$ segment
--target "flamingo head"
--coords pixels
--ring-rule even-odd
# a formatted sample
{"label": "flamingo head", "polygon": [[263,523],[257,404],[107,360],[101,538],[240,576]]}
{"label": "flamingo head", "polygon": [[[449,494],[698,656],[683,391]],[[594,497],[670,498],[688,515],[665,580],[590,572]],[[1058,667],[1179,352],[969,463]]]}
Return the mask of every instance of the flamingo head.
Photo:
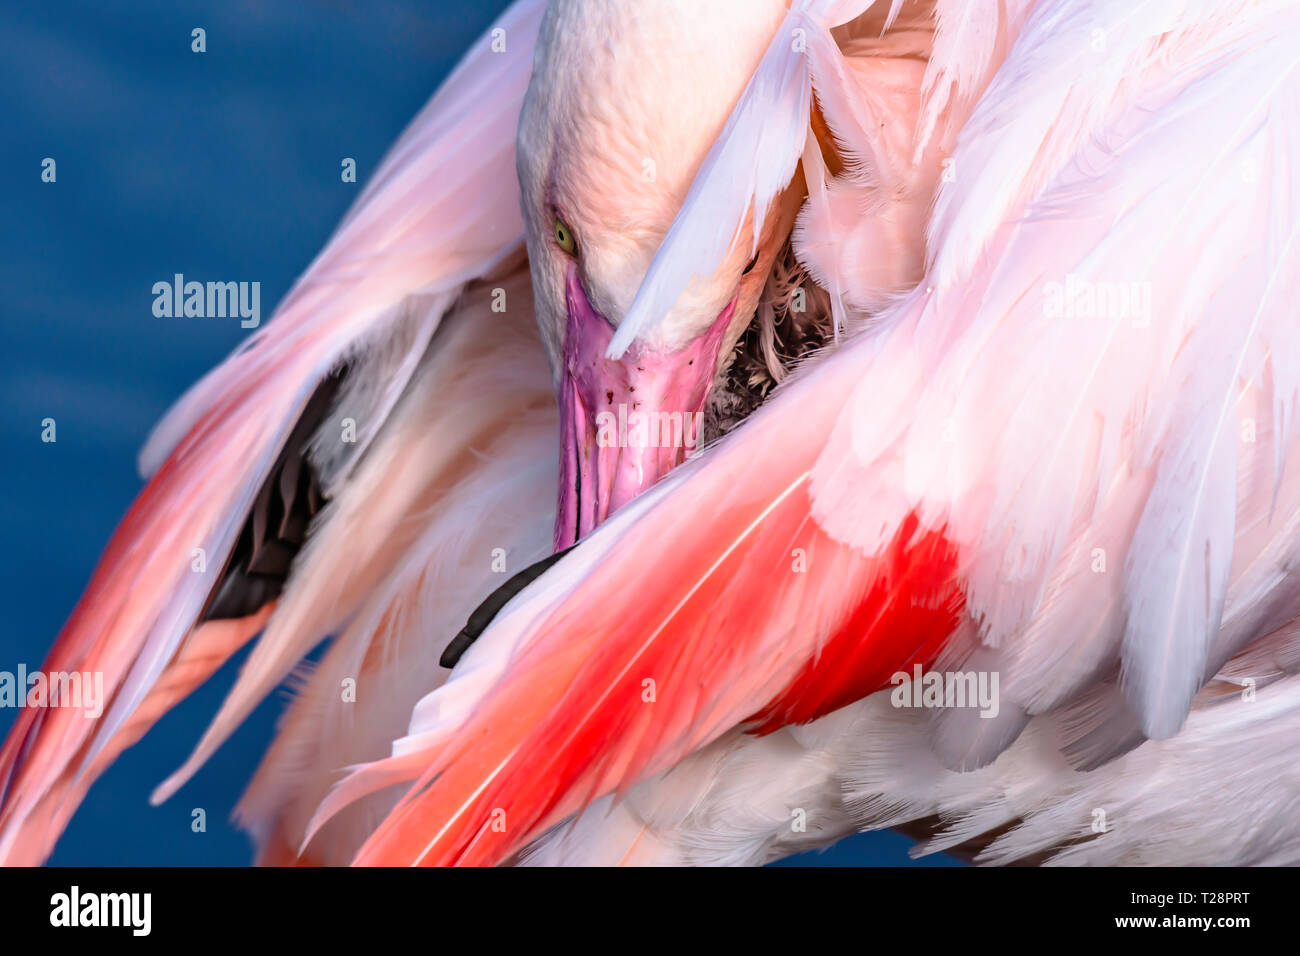
{"label": "flamingo head", "polygon": [[562,421],[561,467],[555,548],[568,547],[697,449],[707,400],[727,357],[753,316],[774,260],[788,238],[804,192],[799,179],[773,202],[757,248],[740,241],[712,276],[698,276],[666,316],[615,360],[605,354],[703,161],[786,13],[781,0],[661,0],[562,0],[552,4],[542,25],[532,80],[520,119],[518,168],[538,321],[554,374]]}

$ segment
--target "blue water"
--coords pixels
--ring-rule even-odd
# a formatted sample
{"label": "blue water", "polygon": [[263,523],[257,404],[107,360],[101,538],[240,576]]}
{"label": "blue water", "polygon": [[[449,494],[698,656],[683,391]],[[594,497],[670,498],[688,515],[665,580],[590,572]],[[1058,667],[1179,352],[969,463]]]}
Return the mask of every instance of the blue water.
{"label": "blue water", "polygon": [[[37,667],[78,597],[111,531],[140,487],[134,458],[151,425],[187,386],[249,334],[234,319],[154,318],[152,284],[180,272],[196,278],[260,282],[264,317],[314,255],[384,152],[471,41],[506,4],[396,1],[382,3],[120,0],[114,3],[49,1],[0,7],[0,96],[3,100],[0,282],[5,304],[0,369],[0,447],[6,451],[0,495],[0,608],[0,670]],[[250,861],[250,844],[227,820],[269,737],[285,696],[274,694],[180,795],[158,809],[147,806],[148,791],[187,756],[235,675],[233,662],[168,716],[96,784],[51,859],[58,864],[236,865]],[[796,864],[905,864],[909,840],[887,833],[846,840],[825,854],[797,857]],[[343,157],[356,158],[360,184],[344,184],[338,174]],[[205,29],[207,52],[191,52],[191,30]],[[41,442],[42,420],[56,421],[57,442]],[[191,832],[193,809],[206,811],[207,832]],[[56,161],[56,182],[41,182],[42,160]],[[8,729],[14,712],[0,710],[0,729]]]}

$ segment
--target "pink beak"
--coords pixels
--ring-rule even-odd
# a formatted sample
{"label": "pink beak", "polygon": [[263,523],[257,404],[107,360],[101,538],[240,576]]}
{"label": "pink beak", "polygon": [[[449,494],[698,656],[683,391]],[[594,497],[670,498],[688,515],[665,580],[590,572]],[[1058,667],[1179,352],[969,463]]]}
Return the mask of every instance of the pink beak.
{"label": "pink beak", "polygon": [[705,333],[675,353],[633,347],[618,361],[604,357],[615,328],[591,306],[573,265],[567,275],[567,324],[563,350],[564,366],[559,395],[562,429],[560,484],[554,540],[556,551],[569,547],[618,509],[698,450],[705,403],[715,374],[720,344],[735,308],[734,298]]}

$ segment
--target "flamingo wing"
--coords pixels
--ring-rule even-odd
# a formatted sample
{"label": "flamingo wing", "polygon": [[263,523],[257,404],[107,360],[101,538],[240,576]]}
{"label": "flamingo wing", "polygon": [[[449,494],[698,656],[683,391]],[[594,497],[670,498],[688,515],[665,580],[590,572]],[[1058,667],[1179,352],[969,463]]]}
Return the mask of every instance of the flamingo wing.
{"label": "flamingo wing", "polygon": [[[894,827],[923,841],[912,853],[956,852],[979,864],[1156,865],[1294,865],[1300,833],[1294,807],[1295,779],[1294,742],[1300,730],[1300,644],[1295,622],[1254,641],[1198,693],[1184,730],[1171,739],[1150,741],[1087,772],[1072,765],[1066,743],[1100,711],[1090,694],[1067,707],[1032,717],[1006,749],[984,766],[956,768],[944,758],[935,724],[946,712],[895,706],[891,691],[882,691],[807,725],[791,725],[762,738],[733,730],[667,771],[595,802],[574,820],[553,827],[529,847],[522,860],[526,865],[757,865],[819,847],[855,831]],[[1231,817],[1206,811],[1213,806],[1232,806]]]}
{"label": "flamingo wing", "polygon": [[[141,454],[141,469],[152,477],[111,540],[85,594],[46,660],[47,671],[103,672],[107,709],[97,721],[67,709],[23,710],[0,754],[0,860],[29,864],[43,860],[91,781],[111,759],[265,624],[278,587],[265,582],[283,576],[310,518],[342,488],[383,429],[448,311],[471,282],[502,268],[521,248],[523,231],[514,166],[514,136],[544,2],[518,0],[461,63],[392,149],[329,243],[300,278],[267,325],[184,396],[157,428]],[[326,631],[295,634],[290,648],[263,645],[193,760],[168,785],[173,790]]]}
{"label": "flamingo wing", "polygon": [[[1292,303],[1300,277],[1300,201],[1291,181],[1300,131],[1300,18],[1293,6],[1092,4],[1061,0],[1035,7],[955,136],[954,180],[943,184],[929,227],[923,280],[860,333],[798,375],[740,428],[626,507],[507,607],[443,686],[420,703],[391,760],[358,771],[321,810],[323,819],[380,775],[387,784],[422,766],[416,783],[358,854],[357,863],[498,863],[604,794],[620,793],[737,729],[759,734],[814,720],[882,688],[915,665],[956,667],[990,653],[1012,704],[1029,714],[1113,688],[1112,711],[1142,739],[1177,735],[1200,688],[1239,648],[1287,622],[1283,607],[1295,497],[1292,419],[1299,385]],[[1250,624],[1220,628],[1252,587]],[[1110,37],[1104,57],[1079,40],[1095,27]],[[677,231],[688,234],[698,207],[688,202]],[[1108,611],[1094,624],[1077,613],[1089,605]],[[1238,425],[1247,417],[1259,425],[1243,443]]]}
{"label": "flamingo wing", "polygon": [[[346,864],[401,793],[382,793],[351,806],[304,846],[305,829],[317,806],[347,767],[383,758],[420,698],[450,673],[438,664],[441,651],[492,585],[549,553],[552,537],[559,426],[550,370],[531,306],[531,279],[525,263],[504,276],[472,284],[442,322],[438,348],[425,355],[388,422],[342,492],[321,516],[261,640],[275,648],[309,646],[327,632],[335,636],[318,663],[302,673],[274,740],[236,811],[242,825],[252,833],[264,863]],[[506,311],[492,310],[504,295]]]}

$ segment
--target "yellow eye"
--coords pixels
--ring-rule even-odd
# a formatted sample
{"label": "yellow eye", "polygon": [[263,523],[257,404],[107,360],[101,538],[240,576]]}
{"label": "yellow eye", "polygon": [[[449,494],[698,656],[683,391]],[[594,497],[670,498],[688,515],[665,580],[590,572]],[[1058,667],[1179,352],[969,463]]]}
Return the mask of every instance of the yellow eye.
{"label": "yellow eye", "polygon": [[565,253],[571,256],[576,255],[577,247],[576,239],[572,230],[561,220],[557,218],[555,222],[554,233],[557,244]]}

